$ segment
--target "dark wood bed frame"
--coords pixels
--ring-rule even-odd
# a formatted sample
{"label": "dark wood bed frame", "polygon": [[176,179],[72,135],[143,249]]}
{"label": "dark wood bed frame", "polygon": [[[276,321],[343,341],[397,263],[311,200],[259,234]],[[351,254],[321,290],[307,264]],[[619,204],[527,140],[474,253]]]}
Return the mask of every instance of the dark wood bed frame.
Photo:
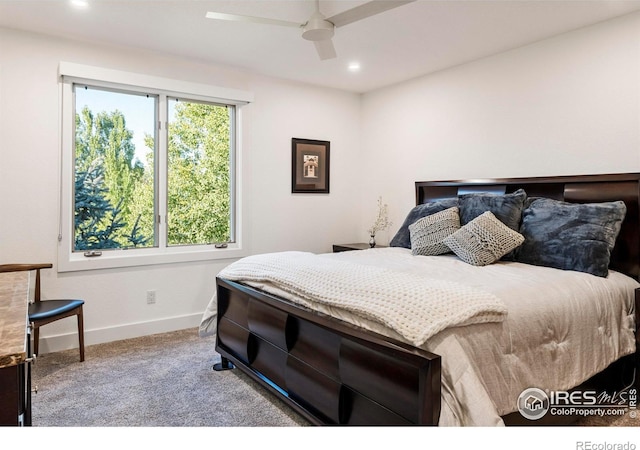
{"label": "dark wood bed frame", "polygon": [[[222,362],[214,367],[219,370],[237,367],[280,398],[313,424],[382,425],[437,425],[440,413],[441,377],[441,356],[359,328],[239,283],[217,278],[218,323],[216,349],[222,356]],[[585,203],[623,200],[628,208],[617,243],[612,253],[610,267],[636,279],[640,278],[640,173],[622,174],[425,182],[415,182],[417,204],[471,192],[510,193],[522,187],[530,197],[538,196],[579,203]],[[636,353],[625,358],[623,364],[611,364],[616,377],[629,377],[629,372],[639,367],[640,336],[636,325]],[[506,424],[525,424],[525,420],[517,412],[504,417]],[[640,323],[640,294],[636,291],[636,324]],[[600,376],[608,383],[613,375],[607,373]],[[545,419],[531,424],[550,424]]]}

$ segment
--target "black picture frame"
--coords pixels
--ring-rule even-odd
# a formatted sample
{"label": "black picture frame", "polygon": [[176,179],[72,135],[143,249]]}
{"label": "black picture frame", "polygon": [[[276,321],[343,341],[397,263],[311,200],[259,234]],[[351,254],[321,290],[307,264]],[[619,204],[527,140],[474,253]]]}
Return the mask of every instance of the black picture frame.
{"label": "black picture frame", "polygon": [[326,141],[296,138],[292,138],[292,193],[315,193],[328,194],[330,186],[330,142]]}

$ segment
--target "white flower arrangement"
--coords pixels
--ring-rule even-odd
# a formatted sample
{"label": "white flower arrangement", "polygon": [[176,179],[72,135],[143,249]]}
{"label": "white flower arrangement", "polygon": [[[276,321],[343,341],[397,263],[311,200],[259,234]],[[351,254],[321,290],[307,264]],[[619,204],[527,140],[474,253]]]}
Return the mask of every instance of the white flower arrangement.
{"label": "white flower arrangement", "polygon": [[392,223],[388,218],[388,205],[382,203],[382,197],[378,197],[378,214],[376,219],[373,225],[368,229],[369,235],[373,237],[379,231],[383,231],[390,227]]}

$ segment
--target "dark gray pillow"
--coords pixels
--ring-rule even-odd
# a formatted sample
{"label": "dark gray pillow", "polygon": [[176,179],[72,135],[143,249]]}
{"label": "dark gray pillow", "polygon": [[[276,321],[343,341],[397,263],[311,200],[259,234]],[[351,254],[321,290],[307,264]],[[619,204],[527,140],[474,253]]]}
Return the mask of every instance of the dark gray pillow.
{"label": "dark gray pillow", "polygon": [[584,272],[603,277],[607,277],[610,256],[626,213],[626,207],[623,201],[584,204],[570,203],[544,198],[535,199],[524,211],[520,233],[525,237],[525,241],[515,252],[514,257],[515,261],[554,268]]}
{"label": "dark gray pillow", "polygon": [[465,225],[485,212],[490,211],[501,221],[511,229],[518,231],[520,227],[522,212],[527,195],[523,189],[519,189],[512,193],[502,195],[487,193],[478,193],[464,194],[459,196],[459,203],[461,226]]}
{"label": "dark gray pillow", "polygon": [[421,218],[440,212],[452,207],[457,206],[458,200],[457,198],[448,198],[446,199],[430,202],[418,205],[411,210],[400,228],[392,239],[389,244],[392,247],[402,247],[410,249],[411,245],[409,226]]}

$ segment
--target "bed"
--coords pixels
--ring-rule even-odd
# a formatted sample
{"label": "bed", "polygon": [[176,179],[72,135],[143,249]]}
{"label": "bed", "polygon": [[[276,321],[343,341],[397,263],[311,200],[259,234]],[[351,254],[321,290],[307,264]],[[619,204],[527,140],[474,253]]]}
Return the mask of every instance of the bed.
{"label": "bed", "polygon": [[[565,423],[572,418],[546,416],[538,420],[527,420],[518,410],[518,396],[527,388],[564,391],[587,386],[619,392],[634,383],[638,359],[640,247],[640,174],[621,174],[455,181],[415,182],[416,205],[391,241],[392,247],[319,255],[295,252],[251,256],[232,264],[216,277],[216,293],[202,319],[200,334],[216,334],[216,351],[223,357],[217,369],[238,368],[271,391],[313,424],[376,425],[480,425]],[[481,226],[486,219],[500,230],[499,242],[516,240],[490,263],[458,237]],[[568,228],[562,220],[575,212],[600,215],[606,206],[606,226],[595,226],[603,241],[596,241],[589,230]],[[433,231],[432,219],[439,218],[436,236],[449,225],[454,210],[460,222],[446,237],[423,246],[418,238],[422,230]],[[265,264],[275,271],[278,284],[253,271]],[[317,298],[306,295],[319,285],[331,286],[331,291]],[[439,253],[432,250],[446,241],[449,252]],[[434,293],[415,302],[416,292]],[[502,206],[520,204],[505,215]],[[355,301],[344,307],[340,300]],[[296,278],[306,280],[293,287]],[[435,295],[448,298],[444,304]]]}

